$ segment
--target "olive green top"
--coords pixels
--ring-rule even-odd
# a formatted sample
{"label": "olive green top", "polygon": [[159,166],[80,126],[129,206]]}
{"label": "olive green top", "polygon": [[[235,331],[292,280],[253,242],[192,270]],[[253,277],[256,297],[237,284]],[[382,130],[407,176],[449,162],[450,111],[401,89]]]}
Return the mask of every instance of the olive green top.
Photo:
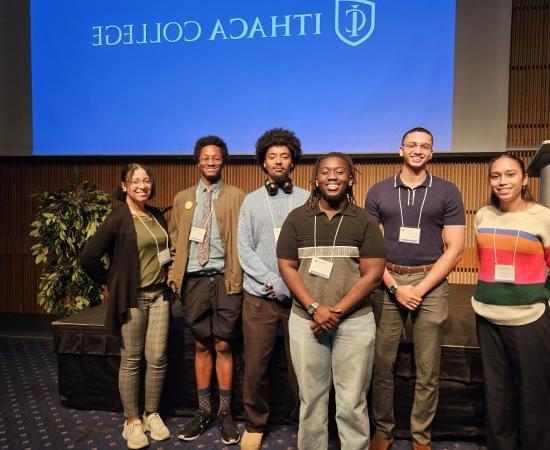
{"label": "olive green top", "polygon": [[162,251],[167,248],[167,234],[163,229],[152,217],[146,218],[140,218],[133,216],[134,225],[136,230],[139,261],[139,274],[138,287],[141,288],[155,284],[164,282],[166,277],[166,269],[160,265],[158,257],[158,251]]}

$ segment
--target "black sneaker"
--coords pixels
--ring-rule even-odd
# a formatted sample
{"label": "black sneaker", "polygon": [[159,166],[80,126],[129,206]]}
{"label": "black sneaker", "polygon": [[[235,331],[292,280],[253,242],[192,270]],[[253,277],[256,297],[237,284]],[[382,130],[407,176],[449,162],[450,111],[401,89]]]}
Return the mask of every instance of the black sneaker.
{"label": "black sneaker", "polygon": [[199,410],[195,415],[182,429],[176,438],[186,441],[191,441],[199,437],[208,426],[212,422],[213,418],[212,414]]}
{"label": "black sneaker", "polygon": [[238,443],[240,439],[240,434],[238,429],[230,413],[219,413],[217,418],[217,422],[218,428],[220,432],[222,442],[227,445],[230,445]]}

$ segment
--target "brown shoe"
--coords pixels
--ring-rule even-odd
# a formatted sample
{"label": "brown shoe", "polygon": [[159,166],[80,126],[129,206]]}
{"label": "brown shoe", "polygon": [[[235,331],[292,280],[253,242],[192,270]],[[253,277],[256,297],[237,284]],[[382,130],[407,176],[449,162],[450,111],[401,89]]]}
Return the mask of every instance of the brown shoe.
{"label": "brown shoe", "polygon": [[369,449],[370,450],[387,450],[391,448],[393,444],[393,440],[392,438],[388,439],[381,436],[377,434],[376,433],[370,444]]}
{"label": "brown shoe", "polygon": [[414,441],[413,442],[413,450],[430,450],[432,449],[430,443],[426,444],[421,444]]}

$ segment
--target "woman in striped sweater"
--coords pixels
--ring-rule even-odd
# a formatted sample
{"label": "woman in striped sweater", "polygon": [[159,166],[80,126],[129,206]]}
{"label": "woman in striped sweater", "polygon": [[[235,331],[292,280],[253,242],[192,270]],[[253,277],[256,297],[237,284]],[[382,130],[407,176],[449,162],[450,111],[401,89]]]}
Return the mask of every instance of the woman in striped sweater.
{"label": "woman in striped sweater", "polygon": [[548,423],[550,416],[550,315],[548,301],[550,293],[546,285],[550,256],[550,209],[535,203],[527,187],[527,176],[524,163],[518,158],[510,155],[500,155],[491,161],[489,167],[489,180],[491,188],[491,204],[479,210],[475,219],[478,254],[480,263],[478,283],[471,303],[476,313],[477,332],[484,372],[485,388],[487,444],[490,450],[535,449],[550,449],[550,427]]}

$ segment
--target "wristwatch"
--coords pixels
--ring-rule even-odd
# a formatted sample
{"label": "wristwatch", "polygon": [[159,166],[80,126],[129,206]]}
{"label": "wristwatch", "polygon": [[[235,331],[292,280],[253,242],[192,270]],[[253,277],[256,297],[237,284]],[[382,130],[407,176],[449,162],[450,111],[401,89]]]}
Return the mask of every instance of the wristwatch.
{"label": "wristwatch", "polygon": [[395,295],[399,287],[397,284],[393,284],[393,285],[389,287],[389,292],[393,295]]}
{"label": "wristwatch", "polygon": [[319,303],[315,302],[314,302],[308,306],[307,308],[307,312],[312,318],[315,313],[318,307],[319,307]]}

